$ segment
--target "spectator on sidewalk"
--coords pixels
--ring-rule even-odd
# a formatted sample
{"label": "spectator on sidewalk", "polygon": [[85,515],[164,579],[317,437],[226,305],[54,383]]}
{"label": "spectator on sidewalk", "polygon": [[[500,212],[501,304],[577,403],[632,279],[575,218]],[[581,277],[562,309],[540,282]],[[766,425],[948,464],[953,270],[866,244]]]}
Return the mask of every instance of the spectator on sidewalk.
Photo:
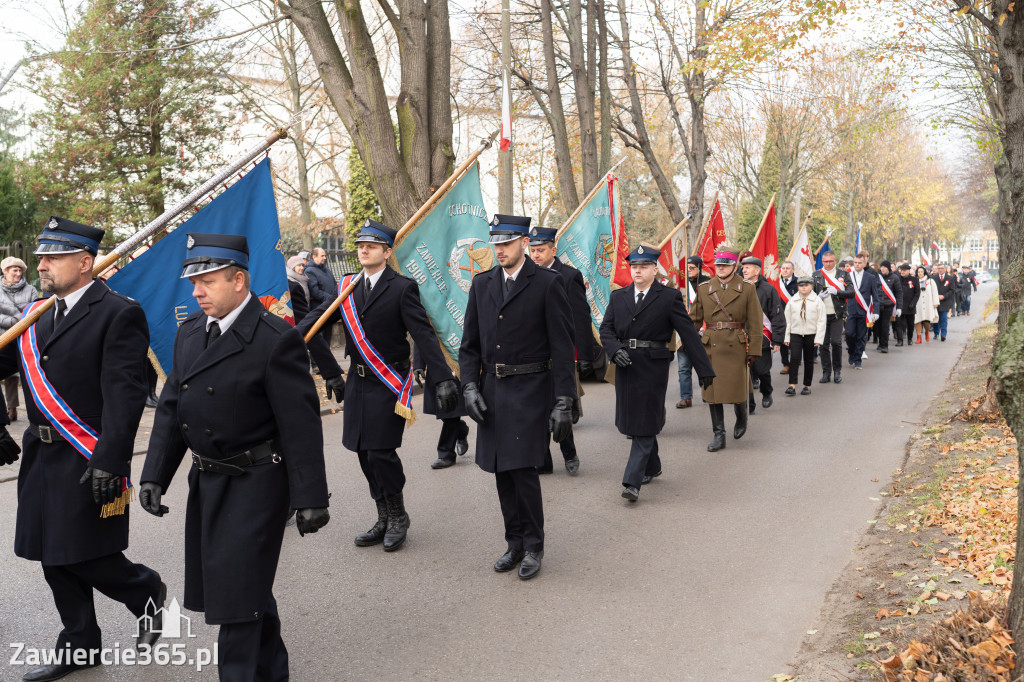
{"label": "spectator on sidewalk", "polygon": [[922,327],[924,332],[924,340],[929,342],[931,337],[930,333],[932,324],[938,322],[938,306],[939,302],[936,283],[931,279],[925,266],[920,265],[915,269],[919,287],[919,296],[915,316],[916,339],[917,343],[922,343]]}
{"label": "spectator on sidewalk", "polygon": [[[312,310],[329,301],[333,301],[338,296],[338,286],[336,278],[329,268],[327,262],[327,256],[325,250],[319,247],[312,249],[311,260],[307,265],[304,272],[308,280],[308,285],[310,296],[309,309]],[[321,331],[321,335],[330,347],[333,325],[325,324]]]}
{"label": "spectator on sidewalk", "polygon": [[[20,258],[8,257],[0,261],[0,268],[3,274],[0,284],[0,333],[7,331],[19,321],[26,306],[39,296],[35,287],[28,283],[24,276],[27,266]],[[4,394],[7,406],[8,417],[12,423],[18,419],[17,409],[20,404],[19,397],[19,375],[15,374],[3,380]]]}
{"label": "spectator on sidewalk", "polygon": [[917,306],[920,295],[920,285],[909,264],[903,263],[898,268],[899,274],[898,276],[903,298],[902,315],[899,320],[894,321],[894,332],[897,339],[896,346],[904,346],[904,338],[907,346],[913,345],[914,322]]}
{"label": "spectator on sidewalk", "polygon": [[[692,407],[692,364],[684,346],[681,343],[677,351],[677,367],[680,390],[680,399],[676,406],[677,410]],[[703,270],[703,261],[701,257],[695,255],[687,258],[686,270],[689,287],[692,291],[685,293],[687,304],[691,295],[695,296],[700,284],[711,279]]]}
{"label": "spectator on sidewalk", "polygon": [[295,255],[287,261],[287,275],[290,296],[295,323],[297,324],[308,314],[310,295],[307,277],[304,273],[306,263],[301,256]]}
{"label": "spectator on sidewalk", "polygon": [[795,395],[795,389],[802,357],[804,368],[802,395],[809,395],[813,374],[813,361],[814,349],[820,346],[825,337],[827,317],[825,304],[820,297],[813,293],[813,278],[809,276],[801,276],[798,280],[798,290],[785,307],[786,327],[784,344],[791,352],[790,358],[789,385],[785,392],[787,396]]}

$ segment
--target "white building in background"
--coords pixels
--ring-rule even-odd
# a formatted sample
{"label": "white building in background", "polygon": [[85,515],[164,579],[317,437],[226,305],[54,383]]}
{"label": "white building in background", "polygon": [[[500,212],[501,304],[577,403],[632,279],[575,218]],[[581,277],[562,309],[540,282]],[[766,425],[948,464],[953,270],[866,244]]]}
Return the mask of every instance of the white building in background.
{"label": "white building in background", "polygon": [[960,250],[959,259],[960,264],[968,264],[977,271],[985,270],[995,277],[999,271],[999,249],[998,236],[994,228],[985,228],[968,233]]}

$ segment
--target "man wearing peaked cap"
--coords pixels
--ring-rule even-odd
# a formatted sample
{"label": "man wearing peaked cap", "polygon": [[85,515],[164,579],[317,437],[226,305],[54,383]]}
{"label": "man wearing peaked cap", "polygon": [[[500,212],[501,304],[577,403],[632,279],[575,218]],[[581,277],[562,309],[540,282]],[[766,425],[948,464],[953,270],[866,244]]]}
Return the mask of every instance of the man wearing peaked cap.
{"label": "man wearing peaked cap", "polygon": [[[692,365],[684,348],[681,344],[676,352],[677,362],[677,369],[680,391],[680,399],[676,404],[676,409],[684,409],[692,407],[693,392],[692,377]],[[683,301],[689,303],[696,294],[700,284],[711,279],[703,270],[703,260],[700,256],[694,255],[686,258],[686,274],[688,286]]]}
{"label": "man wearing peaked cap", "polygon": [[[129,537],[128,503],[135,491],[128,480],[136,432],[145,404],[147,386],[144,373],[149,337],[144,311],[136,302],[115,293],[91,275],[104,230],[52,216],[37,239],[38,270],[43,291],[54,296],[54,304],[20,338],[0,351],[0,378],[22,371],[29,425],[23,437],[24,459],[20,468],[14,550],[22,558],[40,562],[63,625],[55,647],[58,652],[68,647],[77,657],[31,670],[22,679],[35,681],[59,679],[77,669],[98,666],[102,641],[93,603],[95,590],[124,604],[136,619],[149,612],[155,625],[140,630],[139,645],[153,645],[159,636],[160,615],[155,608],[163,605],[167,591],[156,571],[125,558]],[[0,452],[8,453],[10,438],[0,429]],[[43,302],[38,300],[25,309],[27,314]],[[88,653],[79,665],[78,649]]]}
{"label": "man wearing peaked cap", "polygon": [[[761,273],[763,265],[762,260],[750,254],[741,258],[742,275],[744,279],[754,284],[758,299],[767,325],[762,324],[761,342],[762,346],[760,357],[750,368],[751,377],[755,379],[762,396],[761,406],[767,410],[773,403],[773,388],[771,379],[772,353],[778,351],[786,329],[786,322],[782,302],[777,290]],[[752,390],[749,396],[749,410],[752,415],[756,406]]]}
{"label": "man wearing peaked cap", "polygon": [[[555,239],[557,232],[556,228],[534,227],[530,230],[530,258],[539,266],[559,272],[572,315],[576,357],[581,376],[592,375],[594,346],[590,308],[586,298],[586,286],[581,272],[557,258]],[[572,433],[559,443],[567,472],[573,476],[577,475],[580,463]],[[554,471],[549,447],[545,455],[544,465],[540,468],[540,473],[545,474]],[[574,406],[574,424],[578,419],[579,411],[577,402]],[[581,386],[577,382],[577,395]]]}
{"label": "man wearing peaked cap", "polygon": [[[397,450],[401,445],[407,420],[415,419],[410,404],[402,403],[401,396],[408,395],[411,401],[412,372],[408,334],[412,337],[436,384],[435,394],[438,411],[446,414],[457,409],[458,389],[420,299],[418,286],[414,280],[400,275],[387,264],[397,236],[396,231],[376,221],[367,220],[356,237],[359,261],[363,268],[357,280],[351,272],[339,284],[339,290],[350,281],[356,281],[354,293],[329,317],[329,324],[344,319],[347,356],[351,358],[347,381],[338,397],[345,399],[343,434],[343,446],[356,453],[377,510],[377,519],[371,528],[353,539],[357,546],[382,545],[386,553],[399,549],[406,540],[410,519],[405,507],[403,494],[406,478]],[[314,355],[325,381],[341,375],[341,368],[330,353]],[[309,313],[297,328],[305,334],[326,311],[332,302],[327,301]]]}
{"label": "man wearing peaked cap", "polygon": [[544,548],[544,518],[538,467],[542,467],[550,431],[559,443],[571,433],[572,404],[576,398],[571,314],[560,275],[525,258],[530,217],[495,215],[491,225],[490,238],[499,266],[476,276],[471,283],[459,360],[467,413],[477,422],[476,461],[482,470],[494,474],[504,523],[507,550],[493,566],[496,572],[510,572],[519,565],[519,579],[528,580],[539,574]]}
{"label": "man wearing peaked cap", "polygon": [[713,386],[703,389],[703,399],[710,407],[714,436],[707,448],[711,453],[725,448],[724,404],[734,403],[736,419],[733,435],[737,440],[745,434],[747,426],[747,401],[750,390],[749,366],[760,356],[763,313],[753,284],[745,281],[738,274],[738,250],[722,245],[715,252],[715,277],[700,285],[691,310],[691,315],[696,327],[707,324],[701,333],[704,348],[709,356],[716,377]]}
{"label": "man wearing peaked cap", "polygon": [[678,289],[667,287],[657,281],[657,262],[661,252],[653,246],[641,244],[627,256],[633,281],[632,285],[612,292],[600,329],[602,344],[617,366],[615,378],[616,408],[615,424],[621,433],[632,437],[629,456],[622,479],[622,497],[632,502],[638,501],[640,487],[662,473],[657,436],[665,425],[666,415],[664,404],[673,352],[669,347],[674,332],[678,334],[702,387],[710,388],[715,374]]}
{"label": "man wearing peaked cap", "polygon": [[141,482],[140,503],[147,512],[161,517],[169,510],[161,502],[187,450],[193,454],[188,478],[189,492],[185,515],[185,608],[205,613],[207,623],[219,625],[219,672],[221,680],[288,679],[288,659],[272,589],[289,509],[296,509],[296,524],[300,534],[315,532],[330,520],[319,401],[309,370],[305,346],[299,333],[285,321],[267,311],[249,287],[248,250],[245,236],[189,233],[182,273],[193,284],[193,295],[201,309],[181,323],[174,341],[172,368],[160,395]]}

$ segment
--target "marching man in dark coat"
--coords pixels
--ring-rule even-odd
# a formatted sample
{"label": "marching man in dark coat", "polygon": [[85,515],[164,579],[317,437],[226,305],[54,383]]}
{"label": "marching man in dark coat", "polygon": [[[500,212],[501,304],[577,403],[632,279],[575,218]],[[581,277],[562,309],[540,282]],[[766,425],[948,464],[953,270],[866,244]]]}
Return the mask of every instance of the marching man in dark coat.
{"label": "marching man in dark coat", "polygon": [[[345,402],[343,432],[343,447],[356,452],[378,514],[376,524],[353,540],[357,546],[371,546],[383,543],[383,550],[390,552],[399,549],[406,539],[410,518],[404,506],[403,492],[406,480],[397,450],[401,445],[406,424],[415,418],[411,405],[413,376],[407,335],[411,334],[436,385],[435,394],[439,414],[453,412],[457,407],[458,389],[420,299],[418,286],[414,280],[400,275],[387,264],[397,232],[377,221],[367,220],[356,238],[362,273],[344,275],[339,290],[356,280],[355,291],[331,317],[329,323],[344,321],[347,354],[351,359],[348,382],[341,387]],[[340,377],[341,370],[332,356],[316,355],[323,377]],[[332,302],[327,301],[309,313],[298,328],[304,335],[325,312]]]}
{"label": "marching man in dark coat", "polygon": [[615,377],[616,407],[616,425],[621,433],[632,437],[629,458],[624,472],[622,497],[632,502],[637,502],[641,486],[662,473],[657,437],[666,421],[665,399],[670,365],[674,354],[669,345],[674,331],[678,332],[681,342],[703,389],[710,388],[715,374],[679,290],[665,286],[656,280],[659,250],[649,245],[641,245],[628,255],[633,285],[612,292],[600,329],[602,344],[617,367]]}
{"label": "marching man in dark coat", "polygon": [[509,572],[521,563],[518,574],[524,581],[539,574],[544,548],[544,524],[540,481],[537,469],[542,465],[550,431],[558,443],[571,433],[571,409],[576,398],[571,315],[561,278],[555,271],[539,267],[526,255],[530,217],[495,215],[491,224],[490,238],[499,266],[476,276],[471,285],[459,360],[467,412],[478,424],[475,461],[485,472],[494,473],[504,522],[507,550],[493,566],[496,572]]}
{"label": "marching man in dark coat", "polygon": [[706,450],[713,452],[723,449],[725,444],[724,404],[733,403],[736,417],[733,436],[737,440],[745,434],[747,426],[747,401],[751,386],[749,368],[760,357],[763,313],[754,285],[738,275],[738,254],[735,249],[723,246],[715,252],[715,277],[699,286],[691,311],[691,315],[695,325],[707,324],[701,333],[703,345],[714,369],[715,379],[714,384],[703,389],[702,397],[710,406],[714,437]]}
{"label": "marching man in dark coat", "polygon": [[[557,252],[555,241],[557,229],[537,226],[531,229],[529,245],[531,259],[539,266],[553,270],[560,275],[572,316],[576,355],[581,375],[586,376],[593,373],[593,364],[589,359],[593,357],[594,347],[590,307],[586,297],[586,287],[582,272],[556,258]],[[577,476],[580,464],[572,432],[559,444],[567,472],[572,476]],[[539,471],[543,474],[551,473],[554,468],[549,446],[545,454],[544,464]],[[578,409],[574,409],[574,424],[578,418]]]}
{"label": "marching man in dark coat", "polygon": [[[783,305],[776,289],[761,273],[763,266],[762,260],[748,252],[745,257],[741,256],[741,268],[743,279],[754,285],[763,314],[761,330],[761,354],[750,368],[751,378],[755,380],[762,395],[761,407],[768,409],[773,403],[773,389],[771,381],[772,353],[778,350],[786,331],[786,322]],[[754,414],[756,405],[752,390],[749,397],[749,413]],[[765,334],[765,319],[770,336]]]}
{"label": "marching man in dark coat", "polygon": [[202,309],[182,322],[175,337],[172,369],[160,396],[141,483],[140,502],[145,510],[160,517],[169,510],[160,502],[188,449],[192,454],[185,524],[185,608],[205,613],[206,623],[219,624],[219,679],[237,681],[288,679],[288,659],[272,589],[289,509],[296,509],[296,524],[300,534],[315,532],[330,520],[319,404],[302,338],[287,322],[268,312],[249,288],[247,239],[237,235],[190,234],[182,273],[194,286],[193,294]]}
{"label": "marching man in dark coat", "polygon": [[[149,603],[152,626],[139,631],[139,646],[155,644],[163,617],[154,607],[163,605],[167,591],[156,571],[125,558],[129,535],[128,503],[134,493],[128,480],[136,433],[149,389],[145,374],[149,336],[144,310],[135,302],[114,292],[92,276],[94,260],[105,231],[60,218],[51,218],[37,240],[41,289],[56,296],[55,306],[0,354],[0,378],[22,371],[30,425],[23,438],[24,458],[19,471],[15,554],[41,563],[63,625],[55,649],[92,652],[87,659],[64,660],[29,671],[24,681],[56,680],[76,670],[98,665],[101,636],[93,604],[94,589],[124,604],[137,619],[145,614]],[[9,450],[9,437],[0,440],[0,449]],[[42,302],[38,301],[26,308],[26,314]]]}

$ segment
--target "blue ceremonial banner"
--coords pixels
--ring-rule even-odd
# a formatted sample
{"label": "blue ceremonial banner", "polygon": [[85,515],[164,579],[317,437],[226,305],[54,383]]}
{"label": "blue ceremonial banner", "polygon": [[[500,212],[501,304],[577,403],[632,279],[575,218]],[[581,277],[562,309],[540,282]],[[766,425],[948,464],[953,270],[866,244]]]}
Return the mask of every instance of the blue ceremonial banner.
{"label": "blue ceremonial banner", "polygon": [[269,310],[291,322],[292,318],[284,258],[281,251],[280,234],[269,159],[265,159],[252,170],[196,213],[193,217],[175,229],[108,279],[107,283],[113,290],[139,301],[145,311],[149,326],[151,347],[164,372],[171,371],[173,344],[178,325],[200,308],[192,296],[193,287],[188,279],[180,279],[183,261],[186,257],[186,239],[189,232],[246,235],[250,254],[251,289]]}
{"label": "blue ceremonial banner", "polygon": [[830,238],[826,238],[816,254],[815,261],[815,269],[819,270],[822,269],[823,265],[822,261],[824,253],[831,250],[830,242]]}
{"label": "blue ceremonial banner", "polygon": [[558,258],[582,272],[586,285],[586,294],[596,335],[609,301],[616,254],[618,250],[613,230],[612,209],[613,196],[615,191],[613,179],[605,178],[604,189],[597,191],[568,227],[560,234],[557,244]]}
{"label": "blue ceremonial banner", "polygon": [[489,224],[480,186],[478,163],[474,163],[420,222],[395,243],[393,257],[396,270],[418,282],[421,300],[438,337],[441,347],[452,364],[457,367],[458,356],[471,281],[474,276],[493,267],[496,261],[493,249],[488,243]]}

